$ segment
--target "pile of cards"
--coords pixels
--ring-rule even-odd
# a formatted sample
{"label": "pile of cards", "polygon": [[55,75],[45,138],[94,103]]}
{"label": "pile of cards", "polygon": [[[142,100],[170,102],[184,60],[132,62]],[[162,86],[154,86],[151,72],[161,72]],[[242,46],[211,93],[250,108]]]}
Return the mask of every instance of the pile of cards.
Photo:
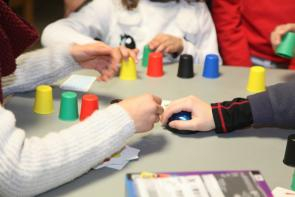
{"label": "pile of cards", "polygon": [[129,161],[138,159],[139,158],[138,153],[139,155],[140,150],[129,146],[125,146],[123,150],[118,153],[114,154],[111,158],[105,161],[101,164],[95,167],[96,170],[101,168],[106,167],[118,170],[120,170],[125,166],[126,166]]}

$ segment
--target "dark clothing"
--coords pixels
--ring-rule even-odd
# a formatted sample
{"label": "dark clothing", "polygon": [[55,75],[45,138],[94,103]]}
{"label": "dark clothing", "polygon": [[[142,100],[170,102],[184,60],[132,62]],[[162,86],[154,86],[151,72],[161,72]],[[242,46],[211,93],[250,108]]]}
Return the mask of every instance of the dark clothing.
{"label": "dark clothing", "polygon": [[264,92],[252,95],[245,99],[238,98],[231,101],[224,102],[220,103],[211,104],[214,119],[217,133],[225,133],[241,128],[248,126],[252,124],[262,126],[273,126],[291,128],[295,128],[295,82],[288,82],[290,83],[279,84],[272,86],[268,87],[266,92]]}
{"label": "dark clothing", "polygon": [[[16,67],[15,59],[28,47],[38,38],[38,35],[34,28],[17,16],[7,5],[3,0],[0,0],[0,88],[1,88],[1,77],[13,73]],[[0,103],[2,100],[2,88],[0,90]]]}
{"label": "dark clothing", "polygon": [[269,125],[281,127],[295,128],[295,82],[291,82],[289,83],[279,84],[269,87],[266,92],[258,94],[252,95],[248,97],[250,104],[253,116],[254,124],[259,125]]}
{"label": "dark clothing", "polygon": [[217,133],[226,133],[242,127],[244,127],[252,124],[253,120],[251,110],[248,99],[238,98],[233,99],[235,100],[230,101],[226,101],[221,103],[217,103],[211,104],[214,119]]}

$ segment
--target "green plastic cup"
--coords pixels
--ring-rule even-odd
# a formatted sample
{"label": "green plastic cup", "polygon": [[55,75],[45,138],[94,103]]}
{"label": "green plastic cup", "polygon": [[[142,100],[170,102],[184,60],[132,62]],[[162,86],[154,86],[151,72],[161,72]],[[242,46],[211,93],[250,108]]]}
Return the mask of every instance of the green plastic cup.
{"label": "green plastic cup", "polygon": [[147,67],[148,63],[149,55],[152,51],[153,52],[149,47],[148,45],[145,45],[144,48],[142,61],[142,65],[143,67]]}
{"label": "green plastic cup", "polygon": [[294,56],[295,42],[295,33],[293,32],[288,32],[282,39],[281,43],[280,44],[277,48],[276,50],[276,54],[285,58],[290,58],[290,59]]}
{"label": "green plastic cup", "polygon": [[295,191],[295,170],[294,170],[292,178],[291,187],[292,190]]}
{"label": "green plastic cup", "polygon": [[78,108],[77,93],[69,91],[65,92],[63,92],[61,96],[60,110],[59,113],[59,119],[65,121],[73,121],[77,119],[78,119]]}

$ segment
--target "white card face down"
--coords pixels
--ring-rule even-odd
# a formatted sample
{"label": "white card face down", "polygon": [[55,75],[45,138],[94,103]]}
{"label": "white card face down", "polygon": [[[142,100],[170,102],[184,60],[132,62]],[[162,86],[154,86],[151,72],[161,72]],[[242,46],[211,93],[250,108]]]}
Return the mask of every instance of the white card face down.
{"label": "white card face down", "polygon": [[73,74],[65,81],[60,85],[60,88],[68,90],[71,90],[85,92],[89,91],[90,88],[93,83],[96,79],[96,77],[88,76]]}

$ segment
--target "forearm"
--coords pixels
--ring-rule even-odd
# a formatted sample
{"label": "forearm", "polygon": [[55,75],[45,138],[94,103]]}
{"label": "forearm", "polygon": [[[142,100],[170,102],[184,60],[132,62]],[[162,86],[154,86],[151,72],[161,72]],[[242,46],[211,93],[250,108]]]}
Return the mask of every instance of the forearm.
{"label": "forearm", "polygon": [[263,93],[252,95],[248,97],[251,105],[251,109],[253,114],[254,124],[259,125],[267,125],[274,126],[291,128],[295,128],[295,84],[293,81],[288,83],[279,84],[272,86],[268,87],[267,91]]}
{"label": "forearm", "polygon": [[42,45],[46,47],[55,46],[61,44],[87,44],[96,42],[94,38],[96,35],[95,31],[90,31],[90,28],[85,27],[83,24],[75,24],[78,23],[69,19],[62,19],[60,20],[55,22],[51,24],[50,24],[43,30],[41,40]]}
{"label": "forearm", "polygon": [[84,6],[79,12],[72,13],[69,17],[62,19],[48,25],[44,30],[42,34],[41,41],[44,46],[54,46],[62,43],[67,44],[71,43],[82,44],[87,44],[95,42],[94,38],[98,37],[102,40],[109,30],[109,26],[111,23],[112,10],[113,12],[112,6],[113,2],[106,0],[101,0],[99,1],[93,1]]}
{"label": "forearm", "polygon": [[238,129],[249,126],[253,124],[259,126],[272,126],[290,128],[295,128],[295,82],[280,84],[268,87],[267,91],[249,96],[247,99],[237,98],[233,100],[220,103],[211,104],[212,110],[213,115],[217,133],[226,133]]}
{"label": "forearm", "polygon": [[219,103],[215,103],[211,104],[212,112],[215,124],[215,129],[216,133],[226,133],[242,128],[249,126],[253,123],[253,119],[250,105],[248,100],[246,99],[240,98],[236,98],[231,101],[227,101]]}
{"label": "forearm", "polygon": [[75,125],[58,133],[52,133],[43,138],[34,137],[26,140],[24,131],[15,127],[15,120],[12,113],[0,107],[0,122],[5,123],[0,125],[0,184],[0,196],[33,196],[58,186],[71,180],[83,174],[123,147],[127,140],[134,132],[134,125],[128,114],[119,105],[114,105],[105,110],[95,112],[92,116],[82,122]]}
{"label": "forearm", "polygon": [[17,60],[17,67],[16,71],[12,75],[2,78],[3,86],[3,91],[5,95],[11,94],[17,92],[22,92],[34,89],[37,85],[42,84],[48,84],[52,83],[61,78],[69,74],[73,71],[79,69],[80,67],[75,61],[72,57],[69,52],[69,46],[58,46],[38,50],[21,55]]}

